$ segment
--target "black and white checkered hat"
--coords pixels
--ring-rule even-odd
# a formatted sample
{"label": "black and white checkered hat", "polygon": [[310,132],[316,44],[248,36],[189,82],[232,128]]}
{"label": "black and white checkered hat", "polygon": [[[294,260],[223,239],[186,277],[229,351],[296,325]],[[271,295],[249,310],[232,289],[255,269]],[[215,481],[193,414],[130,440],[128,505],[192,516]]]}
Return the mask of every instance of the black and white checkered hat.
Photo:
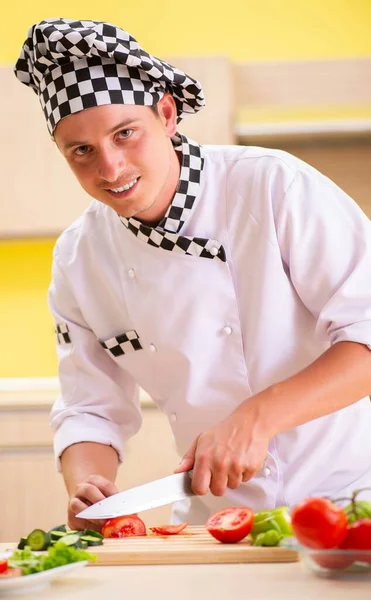
{"label": "black and white checkered hat", "polygon": [[52,134],[58,122],[63,118],[69,115],[91,107],[110,104],[133,104],[149,106],[155,105],[167,91],[171,93],[176,103],[178,122],[187,114],[197,112],[205,105],[204,96],[200,83],[180,70],[144,51],[130,34],[113,24],[95,21],[78,21],[60,18],[49,18],[31,27],[14,70],[17,78],[24,84],[29,86],[38,94],[47,122],[48,130]]}

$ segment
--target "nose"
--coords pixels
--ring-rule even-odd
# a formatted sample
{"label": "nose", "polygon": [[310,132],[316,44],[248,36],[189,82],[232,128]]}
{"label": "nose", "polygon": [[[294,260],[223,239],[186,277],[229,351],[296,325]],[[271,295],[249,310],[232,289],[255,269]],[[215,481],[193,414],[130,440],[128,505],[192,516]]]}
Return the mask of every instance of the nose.
{"label": "nose", "polygon": [[100,178],[110,183],[115,182],[120,179],[120,176],[124,168],[125,164],[124,154],[122,149],[115,148],[115,147],[110,146],[100,150],[99,156],[98,171]]}

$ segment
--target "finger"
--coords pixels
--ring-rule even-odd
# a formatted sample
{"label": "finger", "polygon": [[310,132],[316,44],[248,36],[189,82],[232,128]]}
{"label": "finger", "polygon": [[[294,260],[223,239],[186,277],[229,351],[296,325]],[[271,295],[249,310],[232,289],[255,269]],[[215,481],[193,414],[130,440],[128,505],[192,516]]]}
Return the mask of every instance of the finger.
{"label": "finger", "polygon": [[174,473],[179,473],[184,472],[190,470],[194,466],[195,458],[195,453],[196,451],[198,438],[196,438],[196,439],[183,457],[180,463],[176,469],[175,468]]}
{"label": "finger", "polygon": [[219,471],[219,472],[212,473],[211,478],[210,485],[210,489],[211,493],[215,496],[223,496],[227,488],[228,478],[227,474]]}
{"label": "finger", "polygon": [[80,530],[91,529],[96,531],[100,533],[101,532],[104,521],[98,520],[90,521],[86,519],[82,519],[78,518],[71,514],[69,514],[67,522],[68,526],[73,530]]}
{"label": "finger", "polygon": [[232,472],[231,471],[228,475],[227,486],[230,489],[236,489],[240,486],[242,481],[243,481],[243,475],[241,471],[239,474]]}
{"label": "finger", "polygon": [[85,502],[88,506],[95,503],[105,499],[106,497],[95,485],[85,482],[80,484],[77,488],[75,493],[75,497]]}
{"label": "finger", "polygon": [[85,529],[89,527],[89,521],[85,519],[76,518],[76,514],[87,508],[86,504],[77,498],[73,498],[69,503],[68,512],[68,519],[67,523],[70,528],[80,530]]}
{"label": "finger", "polygon": [[211,472],[208,460],[204,457],[197,457],[197,453],[196,455],[192,478],[192,489],[195,494],[199,495],[203,495],[207,493],[209,489],[210,485],[211,477]]}
{"label": "finger", "polygon": [[250,480],[253,476],[254,475],[254,471],[250,469],[245,469],[242,474],[242,482],[246,482]]}
{"label": "finger", "polygon": [[77,498],[72,498],[69,504],[68,515],[68,524],[71,529],[76,529],[80,530],[87,529],[93,529],[100,532],[105,520],[97,520],[91,521],[87,519],[78,518],[75,516],[87,508],[89,508],[87,504]]}
{"label": "finger", "polygon": [[86,483],[90,483],[99,489],[102,493],[106,497],[113,495],[119,492],[118,488],[109,480],[99,475],[93,474],[86,479]]}

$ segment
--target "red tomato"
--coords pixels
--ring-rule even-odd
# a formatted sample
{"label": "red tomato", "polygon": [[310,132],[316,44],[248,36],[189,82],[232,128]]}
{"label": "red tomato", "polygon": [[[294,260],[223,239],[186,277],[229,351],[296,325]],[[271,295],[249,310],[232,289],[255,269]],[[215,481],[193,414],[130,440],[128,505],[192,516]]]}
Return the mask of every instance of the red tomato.
{"label": "red tomato", "polygon": [[142,536],[146,535],[146,527],[144,522],[136,515],[127,515],[109,519],[108,519],[102,527],[102,534],[104,538],[120,538],[132,536]]}
{"label": "red tomato", "polygon": [[164,525],[156,527],[151,527],[150,530],[156,534],[161,535],[174,535],[179,533],[185,529],[187,527],[188,523],[181,523],[183,524],[175,525]]}
{"label": "red tomato", "polygon": [[1,573],[0,574],[0,578],[7,578],[14,577],[18,577],[23,575],[22,569],[18,568],[8,568],[5,572]]}
{"label": "red tomato", "polygon": [[307,547],[319,549],[333,548],[338,546],[342,542],[346,535],[347,529],[347,517],[344,511],[339,507],[328,499],[312,497],[306,499],[299,503],[294,507],[291,515],[292,527],[295,536],[300,543]]}
{"label": "red tomato", "polygon": [[254,517],[254,513],[250,508],[244,507],[232,507],[216,513],[209,518],[206,523],[206,528],[213,537],[224,543],[234,543],[238,542],[247,536],[250,532],[252,528]]}
{"label": "red tomato", "polygon": [[4,573],[8,568],[8,561],[6,560],[0,560],[0,573]]}
{"label": "red tomato", "polygon": [[358,552],[354,560],[366,562],[371,562],[371,518],[364,518],[354,522],[348,529],[347,534],[345,538],[340,545],[340,548],[344,549],[359,550],[365,550],[370,552],[363,554]]}

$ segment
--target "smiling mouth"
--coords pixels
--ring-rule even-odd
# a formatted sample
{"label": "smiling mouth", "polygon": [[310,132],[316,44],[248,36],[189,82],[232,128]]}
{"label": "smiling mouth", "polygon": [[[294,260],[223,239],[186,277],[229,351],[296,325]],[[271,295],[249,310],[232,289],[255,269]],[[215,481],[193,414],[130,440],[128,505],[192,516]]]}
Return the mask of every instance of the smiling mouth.
{"label": "smiling mouth", "polygon": [[108,191],[115,194],[119,194],[123,192],[125,192],[132,188],[137,182],[139,178],[137,178],[126,184],[123,186],[115,188],[111,188],[106,191]]}

